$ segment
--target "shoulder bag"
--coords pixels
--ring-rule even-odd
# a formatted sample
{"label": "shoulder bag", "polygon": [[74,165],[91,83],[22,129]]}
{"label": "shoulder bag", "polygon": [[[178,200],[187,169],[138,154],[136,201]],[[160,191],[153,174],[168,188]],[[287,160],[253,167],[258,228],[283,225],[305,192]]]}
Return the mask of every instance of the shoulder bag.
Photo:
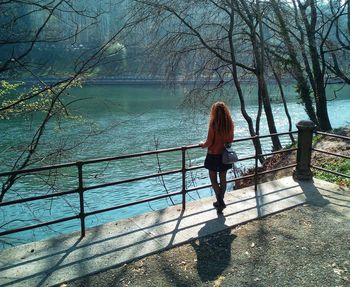
{"label": "shoulder bag", "polygon": [[238,157],[236,153],[232,148],[232,147],[231,143],[227,143],[223,146],[225,147],[222,156],[222,163],[225,164],[233,164],[233,163],[238,161]]}

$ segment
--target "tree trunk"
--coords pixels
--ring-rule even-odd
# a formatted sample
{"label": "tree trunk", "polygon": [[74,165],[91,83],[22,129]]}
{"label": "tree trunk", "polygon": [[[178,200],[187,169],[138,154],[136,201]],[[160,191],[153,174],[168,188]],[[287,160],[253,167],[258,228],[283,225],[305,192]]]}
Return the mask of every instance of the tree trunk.
{"label": "tree trunk", "polygon": [[310,94],[310,89],[307,81],[304,76],[301,64],[299,62],[295,48],[291,41],[285,20],[279,7],[275,0],[271,0],[272,7],[276,16],[281,29],[280,33],[287,50],[288,56],[290,59],[290,63],[292,70],[292,74],[297,82],[297,91],[299,94],[301,99],[304,104],[305,110],[311,121],[312,121],[317,125],[319,125]]}
{"label": "tree trunk", "polygon": [[326,91],[325,92],[324,74],[321,68],[320,60],[320,56],[317,48],[316,37],[315,39],[316,32],[316,28],[317,14],[316,5],[314,0],[310,0],[309,4],[311,9],[310,15],[306,15],[306,10],[307,6],[299,4],[299,8],[301,12],[303,21],[306,29],[306,36],[307,34],[309,52],[312,64],[312,68],[314,84],[314,94],[316,106],[316,110],[319,127],[322,131],[326,131],[331,130],[331,126],[328,114],[327,106]]}
{"label": "tree trunk", "polygon": [[347,21],[348,33],[350,36],[350,0],[347,0]]}
{"label": "tree trunk", "polygon": [[[268,91],[267,87],[266,82],[263,75],[259,75],[258,78],[260,78],[258,81],[259,89],[259,93],[261,93],[263,102],[264,109],[266,116],[267,121],[270,134],[276,134],[277,132],[274,119],[272,110]],[[272,136],[271,138],[273,146],[273,150],[280,150],[282,147],[278,136]]]}
{"label": "tree trunk", "polygon": [[[265,42],[264,31],[262,25],[262,21],[261,16],[262,14],[260,10],[260,4],[259,0],[256,1],[259,27],[260,40],[259,42],[255,32],[253,36],[256,43],[260,45],[256,47],[257,54],[259,67],[256,68],[259,72],[259,90],[261,89],[264,108],[267,119],[270,134],[274,134],[278,132],[277,131],[272,110],[271,105],[269,94],[265,77]],[[273,145],[273,150],[278,150],[283,149],[278,136],[272,136],[271,138]]]}
{"label": "tree trunk", "polygon": [[[235,62],[233,62],[232,65],[232,76],[234,80],[235,87],[239,97],[240,102],[240,106],[241,112],[246,121],[248,125],[248,127],[251,137],[253,137],[253,143],[255,148],[256,154],[262,154],[262,149],[260,139],[256,138],[254,138],[256,135],[254,128],[252,119],[248,114],[245,107],[245,102],[242,90],[237,75],[237,67],[235,66]],[[259,158],[260,163],[264,163],[264,158],[260,155]]]}
{"label": "tree trunk", "polygon": [[[260,42],[257,36],[256,26],[254,24],[252,20],[254,18],[248,6],[246,5],[245,0],[242,0],[241,3],[248,17],[244,17],[240,11],[240,13],[250,30],[250,38],[252,45],[254,58],[256,65],[256,69],[255,73],[258,83],[259,100],[262,100],[263,105],[265,113],[270,134],[276,134],[277,131],[271,106],[269,95],[265,78],[264,73],[265,73],[264,68],[265,63],[264,56],[265,52],[263,31],[261,23],[260,14],[260,6],[258,0],[256,6],[258,15]],[[280,141],[278,136],[272,136],[271,138],[273,146],[272,149],[274,150],[278,150],[282,148]]]}
{"label": "tree trunk", "polygon": [[[251,137],[253,137],[253,142],[255,149],[256,154],[262,154],[262,149],[260,139],[256,138],[254,138],[256,135],[254,128],[252,119],[248,114],[246,110],[244,97],[237,74],[237,64],[235,54],[235,48],[234,48],[232,36],[233,36],[234,20],[234,16],[233,11],[231,11],[230,18],[230,27],[228,33],[231,60],[232,72],[232,76],[240,102],[240,106],[241,112],[246,121],[248,125],[248,127]],[[261,155],[258,160],[262,163],[264,162],[264,159]]]}
{"label": "tree trunk", "polygon": [[[288,122],[288,131],[291,132],[292,130],[292,122],[291,117],[289,113],[287,103],[285,97],[283,88],[280,77],[277,72],[272,62],[269,54],[267,52],[267,56],[269,64],[271,68],[276,81],[279,89],[285,112]],[[292,142],[293,143],[295,143],[295,140],[292,134],[289,135]]]}

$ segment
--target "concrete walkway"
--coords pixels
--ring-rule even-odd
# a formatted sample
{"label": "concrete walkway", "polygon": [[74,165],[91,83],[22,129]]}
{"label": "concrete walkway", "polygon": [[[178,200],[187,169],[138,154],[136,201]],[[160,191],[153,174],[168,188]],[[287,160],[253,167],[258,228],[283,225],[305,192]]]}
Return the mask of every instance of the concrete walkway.
{"label": "concrete walkway", "polygon": [[340,187],[320,180],[312,182],[296,182],[290,176],[275,181],[260,184],[256,194],[253,187],[246,188],[227,193],[225,200],[228,206],[224,211],[224,218],[217,215],[215,210],[212,206],[213,198],[208,198],[188,203],[185,212],[181,211],[181,207],[175,206],[129,219],[110,223],[88,230],[85,237],[81,239],[78,233],[23,245],[0,252],[0,286],[51,286],[89,274],[95,273],[174,246],[245,222],[285,210],[308,202],[320,206],[328,205],[328,200],[324,199],[328,195],[332,194]]}

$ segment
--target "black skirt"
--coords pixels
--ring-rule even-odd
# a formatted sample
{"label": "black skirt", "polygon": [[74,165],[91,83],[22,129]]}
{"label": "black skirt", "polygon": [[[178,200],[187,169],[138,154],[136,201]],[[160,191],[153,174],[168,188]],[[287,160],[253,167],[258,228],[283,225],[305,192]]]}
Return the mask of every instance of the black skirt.
{"label": "black skirt", "polygon": [[222,171],[227,171],[227,170],[232,168],[232,164],[223,164],[222,161],[222,156],[220,153],[219,155],[207,154],[206,157],[204,164],[205,168],[211,171],[221,172]]}

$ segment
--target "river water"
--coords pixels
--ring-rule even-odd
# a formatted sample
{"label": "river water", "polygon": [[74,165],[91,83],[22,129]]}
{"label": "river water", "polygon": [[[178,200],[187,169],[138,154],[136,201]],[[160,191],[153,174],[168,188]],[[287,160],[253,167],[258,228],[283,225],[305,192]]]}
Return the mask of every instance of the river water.
{"label": "river water", "polygon": [[[81,89],[74,89],[66,99],[66,103],[73,102],[69,107],[75,118],[62,118],[50,124],[43,137],[37,153],[41,160],[35,165],[44,165],[58,159],[62,162],[105,157],[171,147],[195,144],[205,139],[207,131],[208,109],[212,100],[203,101],[201,105],[190,107],[181,105],[184,99],[184,92],[189,87],[180,87],[173,89],[152,85],[145,86],[139,85],[132,86],[111,85],[107,86],[87,86]],[[172,175],[159,179],[153,179],[89,191],[85,193],[85,211],[92,211],[152,196],[181,190],[181,175]],[[153,156],[92,165],[84,168],[84,185],[90,185],[109,182],[157,172],[181,168],[181,154],[176,152],[158,157]],[[0,208],[0,230],[18,227],[77,214],[79,210],[79,200],[76,194],[65,197]],[[73,189],[77,187],[77,173],[75,168],[66,168],[54,174],[40,173],[19,179],[4,199],[7,200]],[[8,170],[21,151],[21,147],[25,146],[35,130],[38,115],[30,119],[19,118],[8,121],[0,121],[2,135],[0,140],[1,160],[1,171]],[[104,213],[87,218],[87,228],[108,222],[163,208],[180,202],[181,197],[173,197],[172,200],[164,199]],[[0,238],[0,248],[7,247],[11,244],[19,244],[79,230],[80,224],[78,220],[68,222]],[[350,88],[343,89],[334,95],[339,86],[334,85],[328,90],[330,119],[334,129],[350,123]],[[249,136],[247,125],[240,112],[238,99],[233,91],[228,90],[214,98],[226,101],[229,105],[235,122],[235,138],[239,138]],[[285,88],[289,110],[293,120],[293,130],[298,121],[307,118],[303,106],[297,103],[294,87],[290,85]],[[283,106],[278,99],[276,87],[270,86],[276,125],[279,133],[289,130]],[[247,110],[254,120],[256,111],[256,90],[254,86],[246,85],[243,90],[247,96]],[[188,174],[187,183],[189,187],[209,183],[205,169]],[[205,150],[195,149],[187,154],[193,165],[202,164],[205,156]],[[253,154],[252,145],[246,144],[236,144],[235,148],[241,157]],[[186,199],[193,200],[211,195],[212,191],[208,189],[193,193]],[[262,117],[260,134],[268,134],[265,118]],[[263,140],[264,151],[270,151],[271,145],[270,140]],[[291,143],[287,136],[280,139],[284,145]],[[247,167],[250,163],[245,163],[241,168]],[[56,151],[53,157],[52,150]]]}

